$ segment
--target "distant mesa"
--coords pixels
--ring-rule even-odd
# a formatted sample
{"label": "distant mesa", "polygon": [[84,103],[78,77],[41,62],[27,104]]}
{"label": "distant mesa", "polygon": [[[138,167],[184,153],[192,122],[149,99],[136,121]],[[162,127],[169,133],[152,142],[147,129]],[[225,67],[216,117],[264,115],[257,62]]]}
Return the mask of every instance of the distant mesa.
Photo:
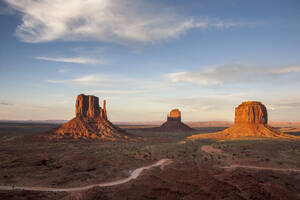
{"label": "distant mesa", "polygon": [[181,122],[181,113],[179,109],[172,109],[170,113],[167,118],[167,121],[164,123],[159,127],[155,130],[169,132],[177,132],[192,131],[196,131],[185,124]]}
{"label": "distant mesa", "polygon": [[180,113],[179,109],[175,109],[171,110],[170,114],[168,116],[167,120],[176,120],[181,121],[181,111]]}
{"label": "distant mesa", "polygon": [[127,133],[122,129],[114,125],[108,120],[107,115],[106,106],[106,102],[104,99],[103,108],[99,107],[99,98],[95,96],[81,94],[77,96],[75,108],[75,118],[65,123],[58,128],[55,133],[58,138],[70,137],[75,138],[86,138],[86,139],[90,138],[102,140],[119,140],[128,139],[131,135]]}
{"label": "distant mesa", "polygon": [[268,115],[266,107],[261,102],[253,101],[242,102],[239,106],[235,108],[235,116],[234,125],[220,132],[208,134],[203,134],[193,135],[187,138],[191,140],[205,138],[210,139],[208,138],[217,139],[229,139],[252,138],[297,138],[296,136],[285,134],[274,128],[268,125]]}

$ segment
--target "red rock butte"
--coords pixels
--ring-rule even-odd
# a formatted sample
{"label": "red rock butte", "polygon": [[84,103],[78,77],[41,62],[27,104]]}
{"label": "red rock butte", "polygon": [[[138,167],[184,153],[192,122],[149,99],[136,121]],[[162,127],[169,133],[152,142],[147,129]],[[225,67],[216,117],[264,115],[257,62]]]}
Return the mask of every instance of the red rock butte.
{"label": "red rock butte", "polygon": [[235,108],[235,116],[234,125],[228,128],[223,131],[214,133],[193,135],[187,138],[191,140],[200,139],[230,139],[253,138],[300,138],[300,137],[295,136],[283,133],[276,129],[268,125],[268,115],[266,107],[261,102],[253,101],[242,102],[239,106]]}
{"label": "red rock butte", "polygon": [[177,121],[175,120],[181,121],[181,114],[180,110],[176,108],[176,109],[171,110],[169,116],[168,114],[167,120],[174,120]]}
{"label": "red rock butte", "polygon": [[185,124],[181,122],[181,113],[179,109],[172,109],[170,113],[167,118],[167,121],[161,125],[158,129],[158,131],[172,132],[176,131],[174,132],[194,131],[196,131]]}
{"label": "red rock butte", "polygon": [[58,138],[66,137],[79,138],[86,138],[86,139],[90,138],[102,140],[107,140],[128,139],[130,135],[125,132],[125,131],[114,125],[107,119],[106,105],[106,101],[104,100],[102,109],[99,105],[99,97],[81,94],[77,96],[75,108],[75,118],[65,123],[58,128],[55,133]]}
{"label": "red rock butte", "polygon": [[235,109],[235,119],[234,123],[237,124],[267,124],[268,122],[268,116],[266,107],[260,102],[254,101],[246,101],[248,102],[244,102],[237,107]]}

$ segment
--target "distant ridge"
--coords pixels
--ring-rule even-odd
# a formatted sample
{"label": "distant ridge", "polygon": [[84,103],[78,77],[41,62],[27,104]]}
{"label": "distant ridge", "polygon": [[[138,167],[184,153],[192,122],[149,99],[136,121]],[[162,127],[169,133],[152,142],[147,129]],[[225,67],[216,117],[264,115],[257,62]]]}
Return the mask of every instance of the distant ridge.
{"label": "distant ridge", "polygon": [[[185,121],[185,124],[191,127],[228,127],[234,124],[233,123],[232,121]],[[62,124],[68,121],[69,120],[0,120],[0,123],[25,123],[30,124],[34,123],[55,124]],[[116,125],[122,126],[127,125],[133,126],[136,125],[155,126],[159,126],[164,122],[162,121],[114,121],[112,122]],[[269,125],[276,127],[300,127],[300,121],[291,121],[293,122],[285,121],[271,121],[270,123],[269,121]]]}
{"label": "distant ridge", "polygon": [[62,124],[68,121],[66,120],[0,120],[0,123],[18,123],[33,124]]}

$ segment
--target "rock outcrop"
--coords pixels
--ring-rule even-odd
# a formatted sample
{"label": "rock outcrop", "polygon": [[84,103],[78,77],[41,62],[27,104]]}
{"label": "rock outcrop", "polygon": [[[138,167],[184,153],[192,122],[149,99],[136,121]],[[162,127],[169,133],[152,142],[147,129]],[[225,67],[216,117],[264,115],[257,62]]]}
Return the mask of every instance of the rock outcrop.
{"label": "rock outcrop", "polygon": [[171,110],[170,114],[168,116],[167,120],[176,120],[181,121],[181,111],[180,113],[179,109],[175,109]]}
{"label": "rock outcrop", "polygon": [[235,109],[235,119],[234,123],[237,124],[267,124],[268,122],[268,116],[266,107],[260,102],[252,101],[247,101],[249,102],[244,102],[237,107]]}
{"label": "rock outcrop", "polygon": [[76,117],[80,117],[90,119],[96,118],[100,115],[100,111],[102,111],[102,110],[99,106],[99,98],[94,96],[87,96],[83,94],[81,94],[77,96],[76,103],[75,111]]}
{"label": "rock outcrop", "polygon": [[160,126],[160,127],[156,129],[157,131],[172,132],[181,132],[192,131],[196,131],[185,124],[181,122],[181,111],[180,113],[179,109],[172,109],[170,113],[167,118],[167,121]]}
{"label": "rock outcrop", "polygon": [[248,101],[244,102],[235,108],[235,116],[234,125],[220,132],[208,134],[204,134],[194,135],[187,138],[192,140],[196,139],[206,138],[225,139],[229,139],[252,138],[295,138],[296,136],[285,134],[272,127],[268,125],[268,115],[266,107],[260,102],[254,101]]}
{"label": "rock outcrop", "polygon": [[57,129],[55,133],[58,138],[64,137],[81,138],[86,138],[86,139],[90,138],[102,140],[118,140],[129,139],[130,135],[125,132],[125,131],[114,125],[107,119],[106,105],[106,101],[104,99],[103,108],[99,107],[99,97],[81,94],[77,96],[75,108],[75,118],[67,122]]}

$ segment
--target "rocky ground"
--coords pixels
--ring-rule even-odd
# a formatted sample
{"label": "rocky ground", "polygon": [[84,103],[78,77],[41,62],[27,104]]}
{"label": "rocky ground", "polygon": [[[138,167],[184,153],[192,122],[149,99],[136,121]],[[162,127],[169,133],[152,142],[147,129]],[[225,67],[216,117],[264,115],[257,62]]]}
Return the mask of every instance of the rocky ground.
{"label": "rocky ground", "polygon": [[[194,133],[156,133],[133,128],[126,130],[133,134],[144,137],[144,141],[126,143],[122,142],[102,142],[90,140],[51,140],[39,139],[35,136],[22,136],[22,129],[14,129],[10,125],[10,135],[4,134],[7,130],[0,127],[0,185],[67,187],[79,186],[116,180],[127,177],[131,171],[139,167],[151,164],[162,158],[172,158],[173,163],[162,168],[155,168],[144,172],[138,179],[122,185],[104,188],[96,188],[78,193],[66,193],[15,191],[0,191],[0,199],[147,199],[299,199],[300,189],[300,173],[293,171],[278,171],[241,168],[224,169],[223,166],[240,165],[287,169],[300,169],[300,142],[295,140],[274,140],[270,139],[258,140],[215,141],[209,140],[185,141],[184,139]],[[202,128],[197,132],[214,132],[217,128]]]}

